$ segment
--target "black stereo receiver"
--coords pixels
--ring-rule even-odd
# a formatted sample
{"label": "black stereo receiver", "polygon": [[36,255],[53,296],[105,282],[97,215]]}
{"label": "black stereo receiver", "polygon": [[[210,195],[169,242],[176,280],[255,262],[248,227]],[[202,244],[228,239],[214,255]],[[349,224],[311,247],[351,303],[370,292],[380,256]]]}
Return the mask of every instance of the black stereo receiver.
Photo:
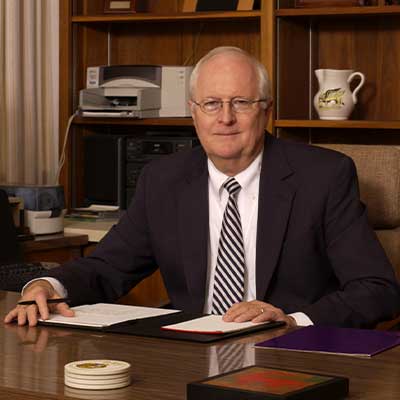
{"label": "black stereo receiver", "polygon": [[144,165],[150,161],[160,157],[199,145],[197,137],[188,133],[174,136],[153,134],[138,136],[99,134],[84,137],[84,206],[92,204],[117,205],[122,209],[126,209],[133,198],[138,178]]}

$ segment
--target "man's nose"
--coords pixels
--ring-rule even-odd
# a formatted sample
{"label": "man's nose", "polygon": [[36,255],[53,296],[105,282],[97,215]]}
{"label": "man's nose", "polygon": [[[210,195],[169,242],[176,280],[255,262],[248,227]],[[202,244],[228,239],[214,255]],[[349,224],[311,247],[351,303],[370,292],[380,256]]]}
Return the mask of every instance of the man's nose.
{"label": "man's nose", "polygon": [[220,122],[224,123],[225,124],[230,124],[236,121],[236,114],[233,110],[232,106],[230,102],[223,102],[222,105],[222,109],[220,110],[219,117]]}

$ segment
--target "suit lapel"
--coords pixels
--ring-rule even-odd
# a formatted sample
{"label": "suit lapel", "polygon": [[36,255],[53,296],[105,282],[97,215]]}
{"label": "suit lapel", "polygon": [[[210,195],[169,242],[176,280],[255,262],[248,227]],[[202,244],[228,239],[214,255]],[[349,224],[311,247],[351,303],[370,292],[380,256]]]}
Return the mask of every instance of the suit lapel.
{"label": "suit lapel", "polygon": [[187,169],[186,178],[183,183],[181,192],[178,196],[178,223],[179,241],[181,248],[181,253],[188,289],[193,301],[193,311],[202,311],[205,299],[207,268],[208,240],[209,223],[208,204],[208,172],[206,160],[204,153],[196,153],[195,157],[191,162]]}
{"label": "suit lapel", "polygon": [[278,262],[280,253],[288,222],[293,200],[295,195],[295,188],[290,185],[291,180],[289,177],[293,172],[288,164],[280,143],[268,135],[266,135],[266,139],[261,171],[260,181],[257,232],[256,255],[256,293],[257,299],[263,300]]}

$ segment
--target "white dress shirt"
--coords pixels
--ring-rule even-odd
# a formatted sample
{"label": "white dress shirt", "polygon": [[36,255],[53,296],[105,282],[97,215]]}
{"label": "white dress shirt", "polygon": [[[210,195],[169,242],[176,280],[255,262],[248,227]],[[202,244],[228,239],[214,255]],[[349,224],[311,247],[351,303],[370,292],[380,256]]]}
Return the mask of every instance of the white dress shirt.
{"label": "white dress shirt", "polygon": [[[235,176],[236,181],[240,184],[241,189],[238,193],[237,199],[237,203],[241,219],[245,256],[244,301],[256,300],[256,248],[258,213],[259,186],[262,158],[263,153],[262,151],[247,168]],[[215,272],[216,267],[219,241],[224,211],[229,197],[228,192],[224,189],[223,185],[229,177],[217,169],[210,159],[208,159],[208,165],[209,179],[208,183],[209,201],[209,232],[208,255],[208,264],[206,290],[206,299],[203,311],[208,314],[211,313]],[[314,324],[305,313],[297,313],[290,314],[296,321],[297,325],[305,326]]]}
{"label": "white dress shirt", "polygon": [[[241,219],[245,257],[244,301],[248,301],[256,299],[255,267],[256,253],[256,244],[258,208],[258,198],[259,184],[262,154],[257,157],[248,168],[235,176],[236,181],[240,184],[241,188],[237,197],[237,203]],[[214,165],[211,160],[208,160],[209,182],[208,180],[209,202],[209,232],[208,255],[208,267],[206,293],[206,300],[204,310],[205,313],[211,313],[215,272],[217,260],[218,248],[223,216],[228,200],[229,196],[228,192],[224,189],[223,185],[229,177],[218,170]]]}

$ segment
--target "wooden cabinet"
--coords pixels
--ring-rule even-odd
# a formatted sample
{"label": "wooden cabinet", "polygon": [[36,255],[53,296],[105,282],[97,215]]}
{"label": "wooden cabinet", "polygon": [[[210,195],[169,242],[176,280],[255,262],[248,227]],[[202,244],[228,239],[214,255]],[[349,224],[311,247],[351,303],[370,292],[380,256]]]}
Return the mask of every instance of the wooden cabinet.
{"label": "wooden cabinet", "polygon": [[[386,5],[385,0],[371,0],[368,6],[340,7],[294,8],[294,1],[282,0],[276,3],[275,21],[276,25],[276,118],[274,125],[278,135],[296,140],[313,142],[372,143],[399,144],[400,116],[400,81],[398,77],[400,73],[400,6]],[[366,83],[359,93],[358,103],[348,121],[319,121],[313,106],[313,98],[318,89],[318,85],[314,72],[317,68],[350,69],[363,72],[366,76]]]}
{"label": "wooden cabinet", "polygon": [[[99,65],[138,64],[193,65],[211,49],[219,45],[232,45],[241,47],[260,58],[272,75],[273,73],[273,1],[263,0],[259,10],[247,11],[181,13],[184,0],[137,1],[138,7],[143,11],[132,14],[103,14],[104,0],[62,0],[60,5],[60,145],[62,145],[69,117],[77,110],[79,91],[86,86],[86,67]],[[187,128],[192,126],[191,118],[164,118],[136,120],[130,119],[83,118],[76,116],[72,121],[66,163],[61,176],[61,181],[64,186],[68,204],[80,205],[82,202],[83,170],[82,138],[86,135],[101,133],[124,133],[135,134],[151,127],[168,129],[170,127]]]}
{"label": "wooden cabinet", "polygon": [[51,234],[53,235],[37,235],[34,240],[24,241],[20,243],[24,256],[24,260],[27,262],[39,262],[64,263],[73,259],[81,257],[84,253],[85,249],[88,244],[88,239],[87,235]]}

